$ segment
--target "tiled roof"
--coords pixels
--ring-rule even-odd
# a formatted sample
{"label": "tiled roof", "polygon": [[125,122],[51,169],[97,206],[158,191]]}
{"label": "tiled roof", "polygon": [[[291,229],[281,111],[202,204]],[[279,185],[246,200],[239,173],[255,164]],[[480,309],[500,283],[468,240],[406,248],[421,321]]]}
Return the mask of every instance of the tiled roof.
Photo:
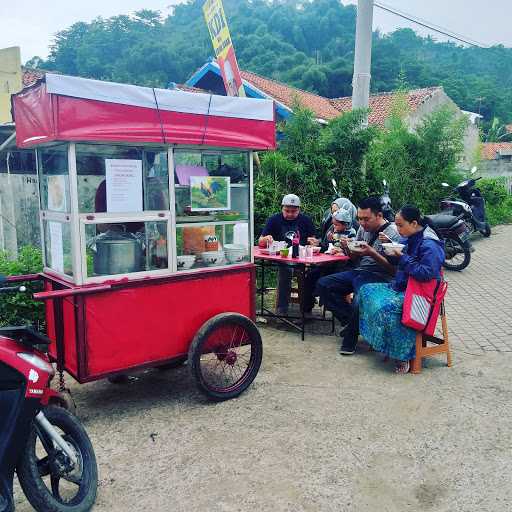
{"label": "tiled roof", "polygon": [[[241,77],[268,95],[292,109],[297,98],[302,106],[311,110],[320,119],[328,120],[338,117],[341,112],[351,110],[352,102],[351,97],[347,97],[330,99],[316,94],[292,87],[280,82],[263,77],[254,73],[241,70]],[[391,111],[395,94],[391,92],[371,95],[369,103],[370,110],[369,123],[383,126]],[[408,91],[407,96],[407,102],[411,112],[428,99],[436,92],[442,89],[441,87],[432,87]]]}
{"label": "tiled roof", "polygon": [[329,120],[339,116],[340,112],[331,104],[329,99],[312,93],[295,88],[274,80],[269,79],[248,71],[241,71],[242,78],[254,85],[263,92],[291,109],[292,109],[297,99],[303,107],[310,109],[319,119]]}
{"label": "tiled roof", "polygon": [[23,67],[22,70],[23,73],[22,78],[23,87],[28,87],[34,84],[39,79],[43,78],[45,71],[36,69],[32,69]]}
{"label": "tiled roof", "polygon": [[488,142],[482,144],[482,160],[493,160],[498,158],[498,151],[512,151],[512,142],[502,142],[500,143]]}
{"label": "tiled roof", "polygon": [[[370,95],[369,102],[369,124],[384,126],[386,119],[390,116],[394,101],[397,93],[390,92]],[[440,86],[408,91],[406,97],[410,112],[414,112],[420,105],[433,96],[438,91],[443,90]],[[330,99],[331,104],[340,112],[345,112],[351,110],[352,106],[352,97]]]}

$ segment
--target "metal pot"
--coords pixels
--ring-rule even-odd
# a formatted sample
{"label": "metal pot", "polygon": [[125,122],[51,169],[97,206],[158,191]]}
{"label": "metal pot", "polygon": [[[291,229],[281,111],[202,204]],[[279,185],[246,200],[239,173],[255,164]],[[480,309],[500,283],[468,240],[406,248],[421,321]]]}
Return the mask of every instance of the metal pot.
{"label": "metal pot", "polygon": [[131,233],[110,231],[99,235],[95,240],[95,244],[93,261],[94,265],[94,271],[96,275],[109,275],[131,273],[143,270],[143,251],[142,242]]}

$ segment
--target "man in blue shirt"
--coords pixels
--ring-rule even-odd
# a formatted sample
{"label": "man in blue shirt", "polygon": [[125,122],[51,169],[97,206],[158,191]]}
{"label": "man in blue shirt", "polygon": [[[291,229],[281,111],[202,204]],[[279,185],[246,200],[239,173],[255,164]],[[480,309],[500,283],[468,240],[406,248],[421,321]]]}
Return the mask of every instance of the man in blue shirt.
{"label": "man in blue shirt", "polygon": [[[307,216],[300,212],[300,207],[301,203],[299,197],[294,194],[288,194],[283,197],[281,213],[275,214],[268,219],[259,240],[259,245],[271,244],[274,241],[285,241],[290,243],[297,232],[302,246],[310,243],[316,243],[315,230],[312,220]],[[277,310],[277,313],[284,316],[288,314],[288,308],[293,272],[293,268],[288,265],[280,265],[278,269],[279,290]]]}

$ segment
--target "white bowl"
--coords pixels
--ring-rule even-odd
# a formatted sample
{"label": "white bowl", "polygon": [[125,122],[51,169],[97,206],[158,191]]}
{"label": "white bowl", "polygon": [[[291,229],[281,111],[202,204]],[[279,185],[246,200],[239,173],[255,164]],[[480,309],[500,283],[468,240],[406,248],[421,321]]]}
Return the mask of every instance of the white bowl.
{"label": "white bowl", "polygon": [[353,252],[360,252],[361,250],[361,246],[363,246],[367,243],[363,241],[358,240],[360,241],[352,241],[348,242],[347,246],[350,251]]}
{"label": "white bowl", "polygon": [[384,252],[388,255],[393,255],[395,251],[399,250],[400,254],[405,246],[405,244],[395,243],[383,243],[382,246],[384,248]]}
{"label": "white bowl", "polygon": [[195,255],[181,255],[177,256],[177,266],[178,270],[181,270],[190,269],[193,265],[195,261],[196,257]]}
{"label": "white bowl", "polygon": [[240,244],[225,244],[224,247],[226,259],[231,263],[235,263],[240,262],[243,260],[247,253],[246,247]]}
{"label": "white bowl", "polygon": [[204,263],[209,266],[219,265],[223,263],[225,254],[223,250],[219,250],[221,251],[209,251],[203,252],[201,253],[201,257]]}

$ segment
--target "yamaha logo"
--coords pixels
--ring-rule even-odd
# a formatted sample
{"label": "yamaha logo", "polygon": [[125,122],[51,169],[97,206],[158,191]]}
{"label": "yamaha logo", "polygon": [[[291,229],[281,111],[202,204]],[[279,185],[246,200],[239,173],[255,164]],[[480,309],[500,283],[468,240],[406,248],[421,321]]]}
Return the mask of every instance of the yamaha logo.
{"label": "yamaha logo", "polygon": [[39,379],[39,375],[38,372],[33,369],[31,369],[29,373],[29,374],[28,378],[30,382],[37,383]]}

